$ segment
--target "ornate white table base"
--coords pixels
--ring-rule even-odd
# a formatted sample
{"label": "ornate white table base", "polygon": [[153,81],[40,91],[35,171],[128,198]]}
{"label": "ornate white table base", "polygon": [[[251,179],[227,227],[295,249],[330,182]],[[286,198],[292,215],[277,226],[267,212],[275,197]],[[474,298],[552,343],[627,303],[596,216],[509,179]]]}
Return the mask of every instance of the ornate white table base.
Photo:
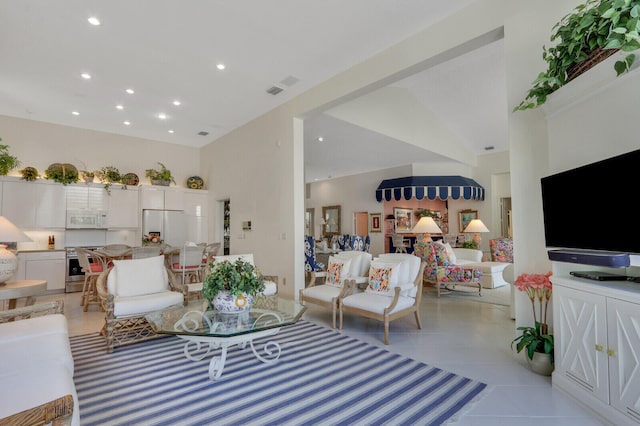
{"label": "ornate white table base", "polygon": [[[228,348],[237,345],[243,348],[249,343],[253,352],[257,359],[264,363],[272,363],[278,360],[281,353],[281,349],[278,343],[271,341],[266,342],[262,349],[265,355],[261,355],[254,345],[253,340],[263,337],[278,334],[280,327],[231,336],[213,336],[180,334],[177,336],[187,341],[184,346],[184,353],[187,359],[194,361],[200,361],[209,354],[212,350],[221,349],[220,357],[214,356],[210,361],[208,373],[210,380],[216,380],[221,376],[226,360]],[[218,330],[223,330],[228,326],[221,322],[212,322],[209,317],[198,311],[191,311],[183,316],[176,324],[176,329],[192,330],[200,325],[201,321],[207,322],[212,333]],[[261,325],[265,323],[265,317],[271,316],[278,317],[273,313],[266,313],[253,322],[261,321]],[[237,314],[228,314],[230,318],[239,322],[243,320],[242,313]],[[203,354],[193,355],[203,348],[204,344],[208,345],[207,351]]]}

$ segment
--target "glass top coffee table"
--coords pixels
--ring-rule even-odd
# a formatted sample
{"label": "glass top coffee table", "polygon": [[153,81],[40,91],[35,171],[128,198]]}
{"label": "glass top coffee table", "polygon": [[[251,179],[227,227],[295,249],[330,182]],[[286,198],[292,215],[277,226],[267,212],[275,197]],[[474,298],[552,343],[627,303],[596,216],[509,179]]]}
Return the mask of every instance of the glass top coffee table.
{"label": "glass top coffee table", "polygon": [[[298,321],[306,309],[306,307],[292,300],[271,296],[257,298],[254,304],[249,310],[239,313],[224,313],[209,309],[209,302],[205,300],[192,300],[184,305],[174,306],[146,315],[147,320],[157,334],[175,335],[187,341],[184,347],[185,356],[191,361],[200,361],[212,350],[221,349],[220,356],[211,358],[208,374],[211,380],[219,379],[224,368],[228,348],[234,345],[244,347],[248,342],[256,358],[265,363],[271,363],[279,359],[281,349],[278,343],[271,341],[265,343],[262,349],[264,354],[259,353],[253,343],[254,339],[277,334],[282,327],[294,324]],[[204,345],[208,345],[207,351],[203,354],[198,353]]]}

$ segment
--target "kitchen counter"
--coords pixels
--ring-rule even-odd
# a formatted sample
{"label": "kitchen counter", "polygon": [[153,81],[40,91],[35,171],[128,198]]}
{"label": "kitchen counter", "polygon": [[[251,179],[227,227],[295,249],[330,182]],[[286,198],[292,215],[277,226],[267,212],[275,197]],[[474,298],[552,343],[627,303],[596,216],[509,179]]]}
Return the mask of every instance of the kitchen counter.
{"label": "kitchen counter", "polygon": [[16,252],[17,254],[22,253],[31,253],[50,252],[65,252],[65,250],[64,248],[61,248],[57,249],[33,249],[23,250],[19,250]]}

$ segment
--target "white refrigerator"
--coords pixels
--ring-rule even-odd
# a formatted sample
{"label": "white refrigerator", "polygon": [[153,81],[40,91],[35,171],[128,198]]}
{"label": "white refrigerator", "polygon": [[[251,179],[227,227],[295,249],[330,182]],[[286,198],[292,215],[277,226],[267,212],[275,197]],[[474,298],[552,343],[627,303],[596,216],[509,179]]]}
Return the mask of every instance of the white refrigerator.
{"label": "white refrigerator", "polygon": [[168,245],[177,247],[182,246],[188,241],[187,220],[183,211],[167,210],[143,210],[143,235],[149,235],[150,232],[155,233],[160,233],[160,238]]}

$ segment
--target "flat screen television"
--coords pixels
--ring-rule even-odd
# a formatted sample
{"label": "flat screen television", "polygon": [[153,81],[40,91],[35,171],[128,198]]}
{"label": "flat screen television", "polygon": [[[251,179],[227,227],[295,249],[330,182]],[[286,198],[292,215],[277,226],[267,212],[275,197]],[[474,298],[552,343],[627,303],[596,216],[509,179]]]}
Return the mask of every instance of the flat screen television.
{"label": "flat screen television", "polygon": [[542,178],[541,183],[543,207],[545,240],[548,248],[564,248],[640,254],[640,240],[637,229],[640,225],[640,211],[635,210],[634,203],[640,190],[640,149],[631,152]]}

